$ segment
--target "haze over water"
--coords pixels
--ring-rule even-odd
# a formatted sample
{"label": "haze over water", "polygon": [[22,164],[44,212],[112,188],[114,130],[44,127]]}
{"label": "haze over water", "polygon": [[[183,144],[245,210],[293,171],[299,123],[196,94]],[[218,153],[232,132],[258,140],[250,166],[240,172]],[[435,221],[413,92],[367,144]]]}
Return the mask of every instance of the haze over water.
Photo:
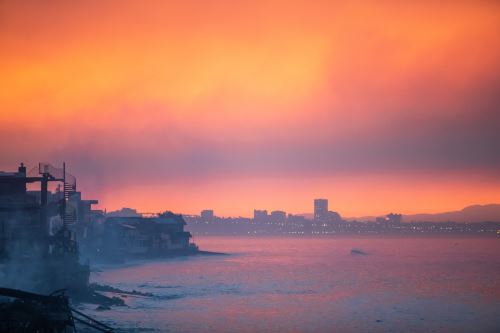
{"label": "haze over water", "polygon": [[[128,307],[99,312],[87,307],[89,312],[126,332],[150,329],[161,332],[498,332],[500,325],[500,245],[499,239],[459,238],[353,237],[347,236],[332,238],[270,238],[232,237],[197,237],[196,242],[204,249],[230,253],[226,256],[202,256],[159,261],[138,262],[128,265],[101,267],[102,271],[93,273],[91,280],[125,289],[154,293],[157,297],[150,298],[129,296],[126,300]],[[352,254],[351,249],[362,250],[366,255]]]}

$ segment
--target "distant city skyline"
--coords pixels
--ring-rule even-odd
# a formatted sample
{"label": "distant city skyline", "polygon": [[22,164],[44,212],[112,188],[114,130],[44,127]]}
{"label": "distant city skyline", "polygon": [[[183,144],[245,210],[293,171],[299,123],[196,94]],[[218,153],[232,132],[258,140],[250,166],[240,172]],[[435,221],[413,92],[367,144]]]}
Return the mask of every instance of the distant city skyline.
{"label": "distant city skyline", "polygon": [[[491,221],[500,222],[500,204],[489,204],[485,205],[472,205],[451,211],[444,211],[432,213],[425,213],[407,214],[393,210],[379,214],[358,216],[349,216],[343,215],[341,211],[332,211],[328,210],[326,216],[319,217],[318,221],[331,219],[338,220],[341,218],[344,220],[376,221],[378,219],[400,220],[403,218],[405,222],[415,221],[442,222],[452,221],[461,223],[468,222],[478,222]],[[315,220],[314,205],[311,212],[298,212],[279,210],[254,209],[253,214],[243,215],[225,215],[211,209],[204,209],[199,212],[190,213],[184,212],[176,212],[188,216],[198,216],[205,220],[211,220],[215,218],[240,218],[265,221],[269,218],[281,220],[283,217],[298,216],[305,217],[312,221]],[[139,213],[159,213],[162,211],[143,211],[125,207],[114,211],[108,211],[108,213],[130,216]]]}

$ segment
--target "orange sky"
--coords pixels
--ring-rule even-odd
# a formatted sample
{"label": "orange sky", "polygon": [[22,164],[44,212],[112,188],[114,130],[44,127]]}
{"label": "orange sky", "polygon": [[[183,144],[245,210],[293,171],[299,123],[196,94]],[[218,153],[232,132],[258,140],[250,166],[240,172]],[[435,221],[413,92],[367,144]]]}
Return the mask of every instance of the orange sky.
{"label": "orange sky", "polygon": [[347,2],[321,1],[32,1],[0,1],[0,170],[15,168],[20,161],[33,165],[39,161],[67,162],[85,196],[99,198],[102,208],[114,209],[129,205],[145,212],[168,209],[189,214],[211,207],[220,215],[251,215],[253,208],[281,209],[291,212],[310,212],[313,197],[329,197],[332,208],[347,216],[378,214],[394,211],[410,213],[459,209],[468,204],[500,202],[500,93],[500,5],[495,1],[359,1]]}

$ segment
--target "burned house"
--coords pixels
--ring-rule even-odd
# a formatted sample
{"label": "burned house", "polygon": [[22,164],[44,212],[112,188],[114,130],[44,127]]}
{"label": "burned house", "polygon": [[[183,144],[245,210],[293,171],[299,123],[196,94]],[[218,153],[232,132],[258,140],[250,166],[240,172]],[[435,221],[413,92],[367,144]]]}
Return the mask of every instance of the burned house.
{"label": "burned house", "polygon": [[[50,278],[50,287],[57,286],[78,289],[77,286],[87,284],[89,275],[88,265],[79,264],[80,258],[95,261],[106,259],[122,261],[129,257],[157,257],[197,253],[197,248],[191,241],[191,234],[183,229],[186,224],[182,216],[167,212],[147,215],[135,214],[116,216],[92,209],[92,205],[97,204],[97,200],[83,200],[80,192],[76,191],[76,178],[66,172],[65,167],[59,169],[47,164],[41,164],[27,172],[25,165],[21,165],[17,172],[0,172],[0,261],[16,263],[16,272],[34,265],[24,266],[20,263],[30,261],[37,263],[43,263],[37,271],[47,270],[56,271],[58,266],[71,268],[62,270]],[[40,288],[34,287],[28,290],[41,292]],[[40,185],[34,188],[32,184]]]}
{"label": "burned house", "polygon": [[[0,172],[0,280],[3,286],[13,287],[38,292],[49,292],[63,288],[75,293],[85,289],[88,285],[89,273],[88,265],[82,265],[79,261],[79,254],[74,232],[70,228],[73,212],[67,203],[69,198],[76,190],[76,179],[65,171],[65,166],[61,169],[45,163],[41,163],[28,172],[25,166],[21,164],[16,172]],[[60,183],[64,189],[54,193],[49,192],[49,184]],[[28,186],[39,186],[39,190],[29,191]]]}
{"label": "burned house", "polygon": [[43,245],[38,236],[44,227],[40,222],[41,212],[41,205],[36,201],[36,197],[28,195],[26,188],[28,181],[26,174],[26,168],[22,163],[16,172],[0,172],[0,260],[4,261],[15,252],[23,255],[25,250],[27,254],[36,250]]}
{"label": "burned house", "polygon": [[196,253],[198,249],[194,244],[190,242],[192,235],[184,229],[186,223],[181,215],[174,214],[170,212],[165,212],[160,214],[151,214],[148,216],[141,215],[129,216],[112,216],[106,217],[99,230],[93,237],[95,244],[94,249],[102,257],[112,260],[122,260],[135,257],[149,258]]}

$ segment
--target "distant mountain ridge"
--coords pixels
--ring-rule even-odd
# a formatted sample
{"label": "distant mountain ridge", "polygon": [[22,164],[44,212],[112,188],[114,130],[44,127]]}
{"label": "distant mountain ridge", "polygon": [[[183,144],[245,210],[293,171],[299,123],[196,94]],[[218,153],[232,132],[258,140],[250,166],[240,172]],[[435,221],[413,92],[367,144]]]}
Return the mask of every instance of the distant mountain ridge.
{"label": "distant mountain ridge", "polygon": [[[484,205],[474,205],[468,206],[458,211],[454,211],[430,214],[403,214],[403,222],[446,222],[450,221],[457,222],[473,222],[471,223],[480,222],[500,222],[500,204],[488,204]],[[374,220],[377,216],[364,216],[366,217],[351,218],[347,218],[347,220],[359,220],[361,221]]]}
{"label": "distant mountain ridge", "polygon": [[500,204],[488,204],[486,205],[474,205],[468,206],[459,211],[455,211],[433,214],[422,214],[404,215],[402,219],[406,222],[418,221],[435,222],[444,222],[448,221],[461,222],[486,222],[484,221],[500,222]]}

